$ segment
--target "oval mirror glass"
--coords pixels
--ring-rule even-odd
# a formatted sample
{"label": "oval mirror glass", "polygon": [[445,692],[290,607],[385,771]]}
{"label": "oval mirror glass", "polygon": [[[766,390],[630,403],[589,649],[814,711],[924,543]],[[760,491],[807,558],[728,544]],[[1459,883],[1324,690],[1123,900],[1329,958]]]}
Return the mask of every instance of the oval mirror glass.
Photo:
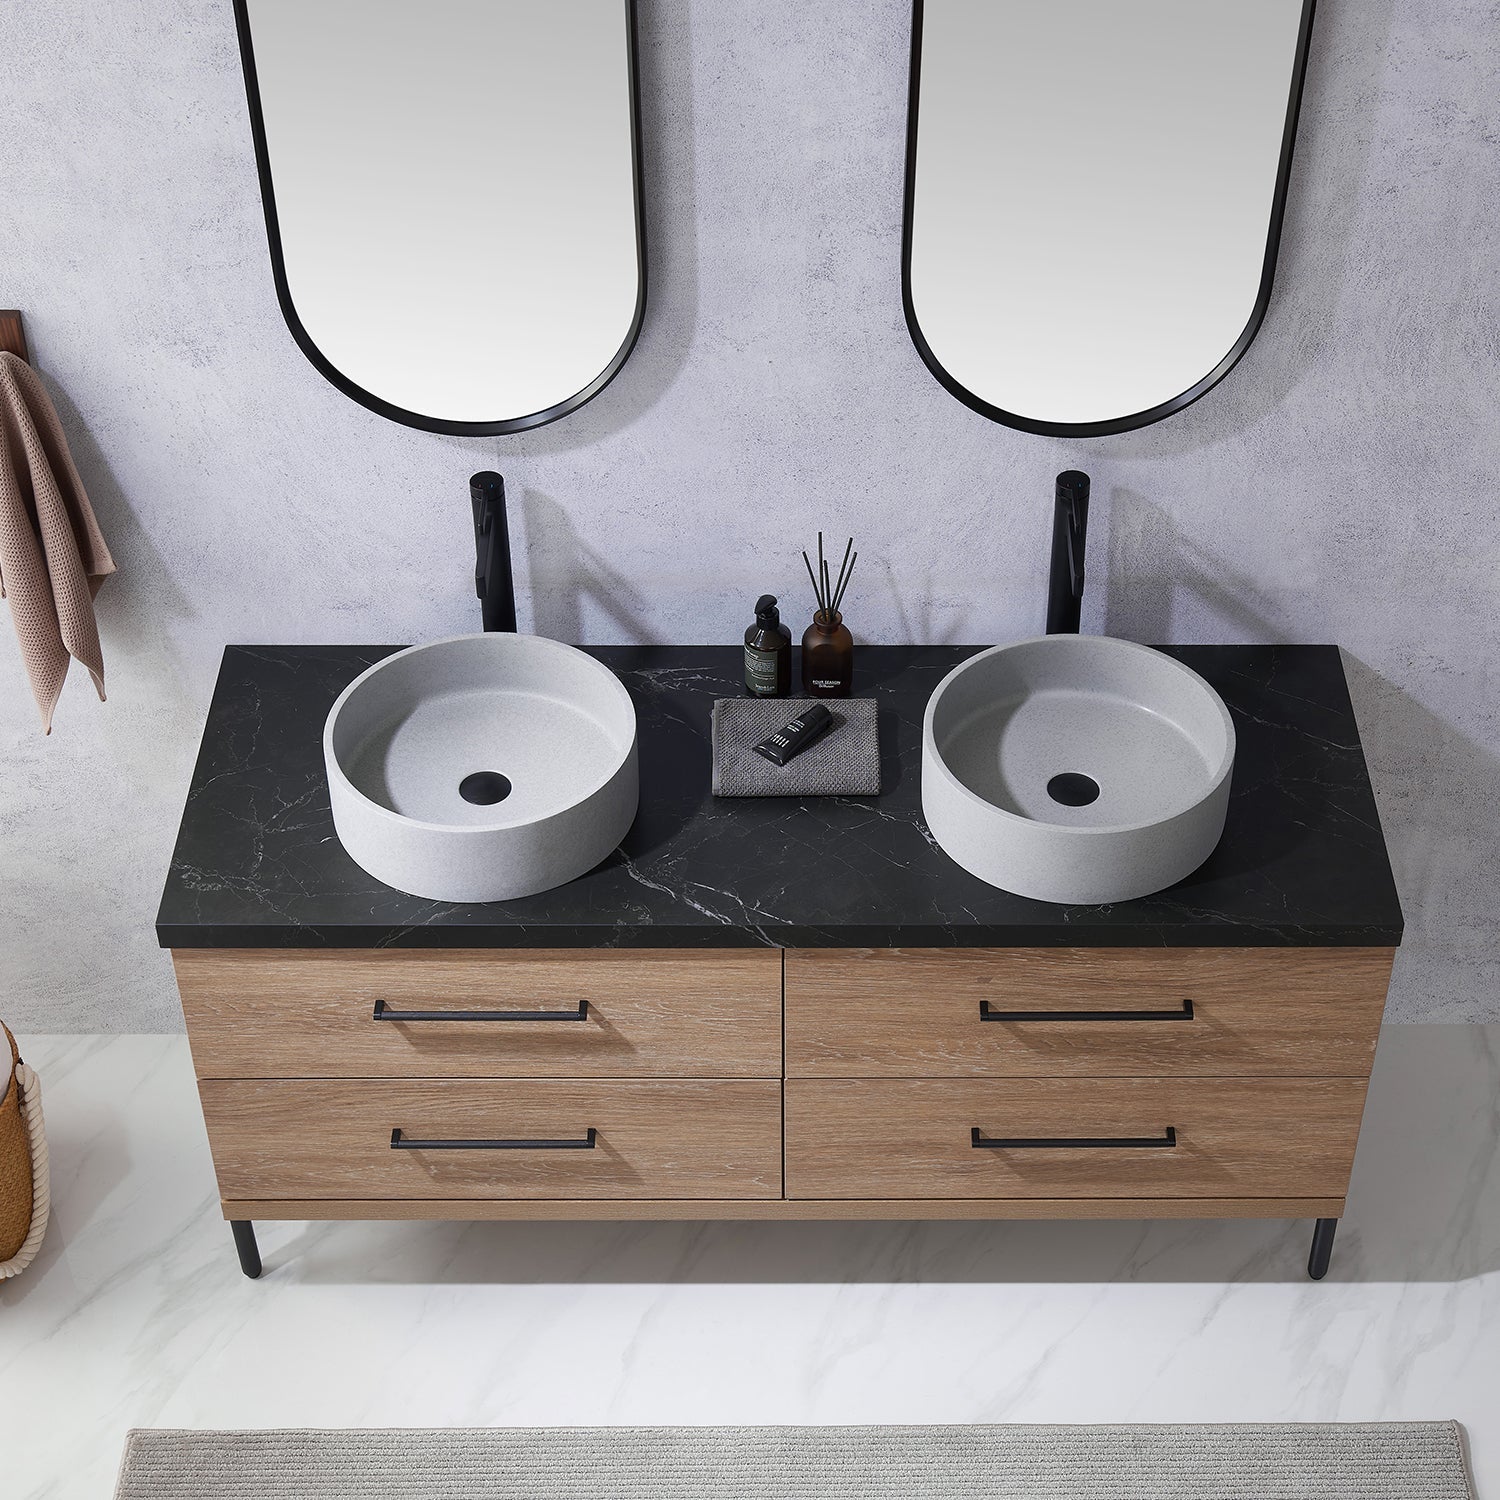
{"label": "oval mirror glass", "polygon": [[1159,420],[1195,400],[1227,373],[1255,336],[1270,294],[1313,8],[1310,0],[915,0],[908,140],[904,289],[908,325],[925,362],[954,395],[993,420],[1036,433],[1081,436],[1118,432]]}
{"label": "oval mirror glass", "polygon": [[288,324],[307,357],[343,392],[389,418],[433,431],[479,434],[519,431],[562,416],[596,394],[622,366],[637,336],[644,308],[645,276],[639,181],[634,5],[627,0],[236,0],[236,14],[277,291]]}

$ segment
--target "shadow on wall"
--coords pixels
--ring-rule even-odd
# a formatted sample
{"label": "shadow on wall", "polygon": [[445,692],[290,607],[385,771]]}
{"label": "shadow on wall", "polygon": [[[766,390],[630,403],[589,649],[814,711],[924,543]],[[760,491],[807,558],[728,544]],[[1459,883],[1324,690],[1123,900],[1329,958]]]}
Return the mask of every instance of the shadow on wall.
{"label": "shadow on wall", "polygon": [[1500,980],[1500,941],[1495,932],[1495,911],[1500,908],[1500,759],[1345,649],[1344,662],[1408,927],[1392,985],[1401,1018],[1475,1021],[1493,1013],[1496,982]]}
{"label": "shadow on wall", "polygon": [[[1252,429],[1284,403],[1295,387],[1333,351],[1339,304],[1359,265],[1358,219],[1374,143],[1394,9],[1393,0],[1318,0],[1272,298],[1262,329],[1237,366],[1196,404],[1160,423],[1098,441],[1101,457],[1162,456],[1192,452]],[[1363,124],[1349,129],[1350,117]]]}
{"label": "shadow on wall", "polygon": [[[899,576],[888,556],[877,559],[871,571],[888,597],[896,628],[891,642],[918,642],[934,646],[968,644],[971,633],[963,623],[968,613],[962,606],[973,603],[971,598],[959,598],[954,591],[951,566],[935,565],[913,555],[902,558]],[[1010,586],[1014,593],[1022,591],[1010,580],[1001,580],[996,587]],[[1037,612],[1039,634],[1044,611],[1039,601]],[[853,633],[857,642],[865,640],[857,628]]]}
{"label": "shadow on wall", "polygon": [[1234,569],[1181,531],[1171,513],[1132,489],[1112,486],[1095,524],[1102,522],[1107,534],[1107,557],[1103,587],[1103,633],[1149,644],[1174,642],[1174,608],[1179,591],[1191,594],[1225,626],[1226,637],[1260,644],[1284,641],[1286,632],[1272,617],[1260,580]]}
{"label": "shadow on wall", "polygon": [[[66,391],[39,371],[62,424],[68,445],[118,570],[99,591],[95,608],[103,644],[106,688],[112,702],[99,707],[96,720],[91,713],[88,732],[97,735],[130,770],[137,787],[160,783],[165,764],[173,775],[184,774],[193,754],[190,739],[181,739],[178,731],[192,723],[199,707],[184,660],[173,639],[173,628],[196,615],[164,558],[141,523],[97,441]],[[154,733],[142,737],[137,731],[138,716],[149,689]],[[65,692],[92,702],[95,694],[79,680],[71,680]],[[64,708],[63,728],[71,730]]]}
{"label": "shadow on wall", "polygon": [[[174,667],[178,665],[170,644],[167,623],[189,619],[194,611],[173,578],[163,558],[140,523],[97,442],[66,391],[39,370],[63,426],[68,445],[119,571],[105,583],[96,602],[96,612],[113,656],[117,653],[129,659],[166,658]],[[180,673],[173,671],[163,679],[169,683],[179,682]],[[106,660],[106,676],[110,676],[110,662]]]}
{"label": "shadow on wall", "polygon": [[[525,526],[525,548],[519,547],[513,538],[513,555],[523,569],[531,600],[531,631],[569,644],[585,640],[584,603],[590,600],[627,641],[651,644],[656,638],[643,624],[649,605],[631,581],[581,539],[569,515],[557,501],[527,487],[522,504]],[[587,638],[597,639],[601,631],[590,625]]]}
{"label": "shadow on wall", "polygon": [[442,440],[472,453],[499,454],[502,473],[505,461],[515,457],[572,452],[600,442],[630,427],[648,412],[672,384],[686,360],[698,319],[697,207],[695,181],[693,55],[690,7],[667,0],[639,0],[637,21],[640,104],[642,214],[645,222],[647,301],[638,343],[615,378],[593,399],[563,419],[515,436],[495,438],[446,438]]}
{"label": "shadow on wall", "polygon": [[[1393,1019],[1479,1021],[1493,1014],[1494,995],[1500,988],[1500,942],[1494,930],[1494,912],[1500,908],[1500,758],[1345,649],[1342,657],[1408,927],[1391,987]],[[1179,640],[1184,616],[1202,616],[1191,599],[1224,625],[1225,638],[1272,643],[1289,637],[1261,581],[1229,566],[1180,530],[1170,513],[1131,489],[1111,488],[1099,515],[1108,532],[1102,610],[1085,627],[1150,644]],[[1419,662],[1410,679],[1424,681],[1434,664]]]}
{"label": "shadow on wall", "polygon": [[[1205,613],[1222,623],[1222,638],[1269,644],[1288,639],[1261,578],[1234,568],[1180,530],[1172,513],[1135,490],[1115,486],[1096,489],[1091,520],[1089,580],[1084,603],[1084,630],[1154,644],[1176,642],[1183,613],[1177,606],[1189,595],[1202,607],[1189,613],[1200,620]],[[973,600],[953,592],[949,572],[905,560],[899,578],[888,559],[877,559],[875,576],[889,599],[900,640],[936,645],[969,644],[971,634],[962,624],[962,605]],[[1034,599],[1034,622],[1018,634],[1042,633],[1047,583],[1041,565],[1033,576],[995,578],[996,592],[1012,598]],[[1032,552],[1044,560],[1046,539],[1043,533]]]}
{"label": "shadow on wall", "polygon": [[[442,1223],[262,1225],[267,1268],[295,1259],[292,1275],[306,1283],[722,1284],[917,1283],[979,1284],[1134,1283],[1298,1283],[1303,1281],[1312,1225],[1304,1221],[1098,1221],[992,1223]],[[1500,1270],[1500,1128],[1492,1102],[1500,1086],[1500,1027],[1394,1026],[1383,1032],[1344,1221],[1335,1245],[1329,1280],[1455,1282]],[[226,1231],[221,1254],[231,1254]]]}

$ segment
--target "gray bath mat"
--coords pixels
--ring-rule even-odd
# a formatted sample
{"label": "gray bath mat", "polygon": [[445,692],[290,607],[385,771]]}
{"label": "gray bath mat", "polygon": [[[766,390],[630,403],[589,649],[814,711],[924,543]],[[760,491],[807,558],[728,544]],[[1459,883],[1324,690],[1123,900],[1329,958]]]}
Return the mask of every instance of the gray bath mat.
{"label": "gray bath mat", "polygon": [[1385,1423],[1364,1425],[565,1428],[212,1432],[140,1430],[129,1435],[116,1500],[612,1500],[910,1500],[915,1496],[959,1500],[1472,1500],[1457,1423]]}

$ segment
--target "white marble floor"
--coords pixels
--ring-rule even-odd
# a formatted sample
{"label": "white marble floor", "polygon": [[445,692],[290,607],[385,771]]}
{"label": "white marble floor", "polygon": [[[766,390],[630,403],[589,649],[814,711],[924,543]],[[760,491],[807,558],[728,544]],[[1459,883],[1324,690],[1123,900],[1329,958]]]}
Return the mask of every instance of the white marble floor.
{"label": "white marble floor", "polygon": [[1460,1419],[1469,1429],[1480,1497],[1500,1496],[1500,1027],[1413,1025],[1386,1029],[1349,1205],[1327,1281],[1305,1281],[1307,1223],[915,1225],[262,1225],[267,1275],[255,1284],[241,1277],[218,1207],[184,1039],[172,1037],[22,1039],[43,1078],[57,1198],[54,1224],[37,1265],[0,1289],[0,1473],[8,1500],[104,1500],[127,1427],[180,1426]]}

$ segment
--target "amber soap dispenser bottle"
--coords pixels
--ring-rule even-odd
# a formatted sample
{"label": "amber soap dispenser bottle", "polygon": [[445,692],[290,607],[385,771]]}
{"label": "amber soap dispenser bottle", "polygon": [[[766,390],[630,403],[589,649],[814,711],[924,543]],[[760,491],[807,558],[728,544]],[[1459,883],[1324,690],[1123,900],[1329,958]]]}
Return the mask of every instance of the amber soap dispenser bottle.
{"label": "amber soap dispenser bottle", "polygon": [[752,697],[783,698],[789,695],[791,678],[791,634],[781,623],[776,596],[762,595],[755,606],[755,620],[744,634],[744,660],[746,689]]}

